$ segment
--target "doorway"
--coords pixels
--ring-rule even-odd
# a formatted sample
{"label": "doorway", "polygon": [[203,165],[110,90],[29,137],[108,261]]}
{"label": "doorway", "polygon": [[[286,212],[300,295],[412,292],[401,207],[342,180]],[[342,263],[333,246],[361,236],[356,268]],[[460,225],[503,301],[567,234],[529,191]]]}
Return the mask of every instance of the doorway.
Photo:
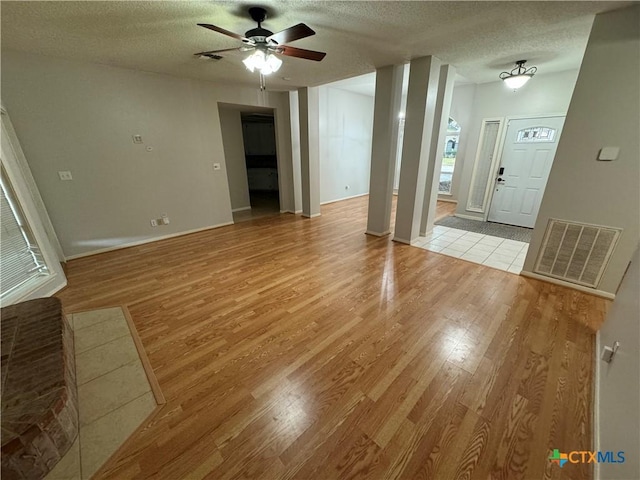
{"label": "doorway", "polygon": [[232,212],[234,223],[280,213],[278,162],[274,110],[269,108],[253,107],[225,104],[219,104],[220,123]]}
{"label": "doorway", "polygon": [[273,112],[248,113],[248,112],[241,115],[245,160],[252,217],[274,214],[280,212],[278,174],[275,129],[275,124]]}
{"label": "doorway", "polygon": [[513,119],[508,122],[501,159],[495,180],[494,189],[487,221],[529,228],[534,227],[565,119],[562,115],[537,118]]}

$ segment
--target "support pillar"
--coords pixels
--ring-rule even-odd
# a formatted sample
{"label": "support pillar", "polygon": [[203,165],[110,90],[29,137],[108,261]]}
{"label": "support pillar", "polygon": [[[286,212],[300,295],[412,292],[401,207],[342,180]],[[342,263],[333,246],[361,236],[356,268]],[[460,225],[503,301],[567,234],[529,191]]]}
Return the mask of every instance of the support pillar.
{"label": "support pillar", "polygon": [[395,224],[394,241],[410,244],[418,238],[422,216],[422,209],[424,200],[428,158],[431,150],[439,76],[441,61],[435,57],[429,56],[415,59],[411,61],[410,68],[402,157]]}
{"label": "support pillar", "polygon": [[425,192],[420,230],[420,235],[424,236],[433,229],[435,219],[441,169],[445,146],[456,71],[452,65],[443,65],[440,69],[438,88],[435,111],[435,117],[430,155],[427,165],[427,172]]}
{"label": "support pillar", "polygon": [[320,215],[319,165],[319,96],[317,88],[306,87],[298,89],[299,111],[300,139],[301,180],[302,192],[302,213],[304,217],[312,218]]}
{"label": "support pillar", "polygon": [[366,233],[375,236],[383,236],[390,233],[390,222],[393,193],[393,186],[396,164],[399,123],[399,115],[401,106],[404,69],[403,65],[381,67],[376,70],[376,79],[372,145],[370,179],[367,229]]}

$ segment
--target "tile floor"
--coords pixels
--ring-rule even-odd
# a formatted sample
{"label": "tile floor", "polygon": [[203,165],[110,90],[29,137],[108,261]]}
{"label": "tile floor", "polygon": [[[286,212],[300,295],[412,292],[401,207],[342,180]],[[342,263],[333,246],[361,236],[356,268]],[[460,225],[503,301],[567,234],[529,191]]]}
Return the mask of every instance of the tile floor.
{"label": "tile floor", "polygon": [[88,480],[131,434],[153,411],[157,405],[122,309],[117,307],[69,315],[68,319],[74,332],[80,423],[80,430],[78,438],[70,450],[47,476],[47,480]]}
{"label": "tile floor", "polygon": [[519,274],[522,269],[529,244],[525,242],[505,239],[498,237],[487,235],[441,226],[435,226],[432,232],[427,237],[422,237],[412,245],[417,247],[484,265],[512,273]]}

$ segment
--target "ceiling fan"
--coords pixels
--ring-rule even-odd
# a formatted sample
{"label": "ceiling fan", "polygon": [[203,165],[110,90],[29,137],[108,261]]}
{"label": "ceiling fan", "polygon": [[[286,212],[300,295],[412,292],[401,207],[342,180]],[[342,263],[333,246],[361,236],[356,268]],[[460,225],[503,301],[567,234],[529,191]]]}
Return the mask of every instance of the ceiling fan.
{"label": "ceiling fan", "polygon": [[315,35],[312,29],[303,23],[298,24],[276,33],[262,28],[262,23],[266,19],[267,13],[265,9],[260,7],[251,7],[249,11],[250,16],[258,24],[257,28],[250,29],[243,36],[211,24],[197,24],[200,26],[242,41],[244,45],[234,48],[201,52],[193,54],[200,57],[221,58],[218,54],[233,51],[254,51],[243,62],[248,69],[252,72],[256,70],[264,76],[277,71],[280,67],[283,61],[274,54],[290,56],[317,61],[321,61],[327,53],[292,47],[284,44]]}

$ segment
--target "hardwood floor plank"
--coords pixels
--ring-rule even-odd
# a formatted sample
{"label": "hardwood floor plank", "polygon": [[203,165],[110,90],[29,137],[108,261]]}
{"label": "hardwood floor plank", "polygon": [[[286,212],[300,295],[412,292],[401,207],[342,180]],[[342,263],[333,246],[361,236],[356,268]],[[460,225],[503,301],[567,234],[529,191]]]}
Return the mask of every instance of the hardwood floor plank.
{"label": "hardwood floor plank", "polygon": [[[610,302],[576,291],[504,272],[366,234],[367,197],[322,206],[322,216],[310,220],[286,214],[248,220],[242,223],[70,261],[67,268],[69,286],[58,294],[67,312],[120,305],[126,305],[167,402],[101,471],[97,479],[326,479],[340,478],[477,479],[592,478],[586,466],[558,468],[547,460],[551,449],[589,449],[592,432],[591,420],[594,331],[600,326]],[[453,213],[456,204],[438,203],[438,216]]]}

